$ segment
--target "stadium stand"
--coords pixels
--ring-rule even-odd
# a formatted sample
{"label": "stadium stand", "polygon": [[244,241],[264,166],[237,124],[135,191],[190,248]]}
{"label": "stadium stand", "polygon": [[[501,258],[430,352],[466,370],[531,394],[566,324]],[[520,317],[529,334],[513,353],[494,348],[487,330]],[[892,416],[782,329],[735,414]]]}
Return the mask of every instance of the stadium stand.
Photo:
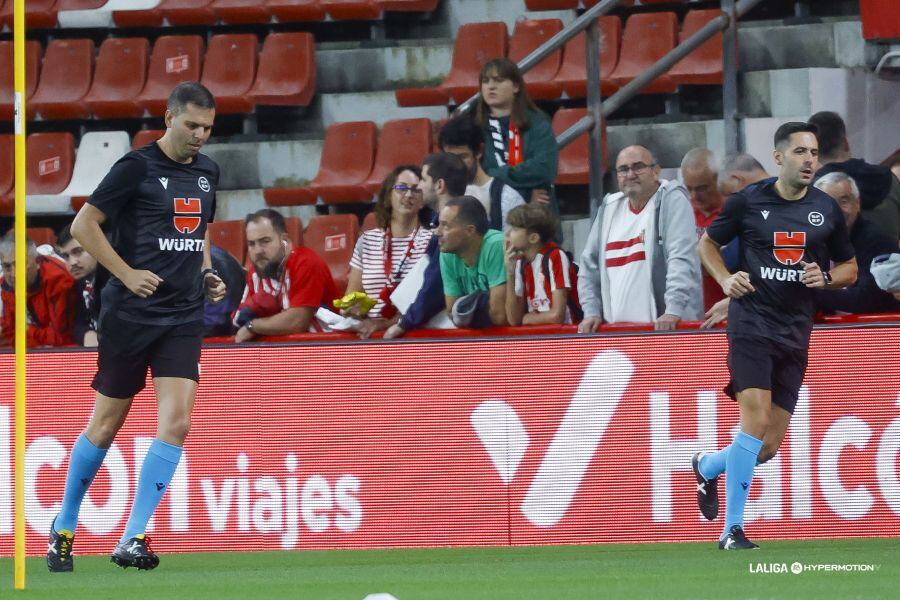
{"label": "stadium stand", "polygon": [[[560,150],[556,183],[562,185],[583,185],[588,183],[590,175],[589,164],[589,139],[586,132],[571,143]],[[561,109],[555,113],[552,122],[553,132],[558,136],[587,114],[587,108],[574,108],[572,109]],[[602,140],[602,158],[605,169],[608,164],[606,141],[606,133],[604,129]]]}
{"label": "stadium stand", "polygon": [[[586,97],[587,92],[586,81],[586,34],[580,33],[568,42],[565,47],[561,66],[553,81],[543,85],[554,86],[558,93],[564,93],[568,98],[578,99]],[[622,34],[621,20],[616,16],[603,16],[598,19],[600,27],[601,39],[600,63],[601,73],[601,93],[608,96],[615,92],[617,88],[608,77],[614,70],[618,61]],[[534,87],[535,92],[546,98],[550,97],[540,84],[529,87],[529,94]]]}
{"label": "stadium stand", "polygon": [[351,214],[317,216],[311,219],[304,233],[304,244],[320,255],[329,267],[338,290],[342,292],[346,289],[350,270],[349,264],[359,232],[359,222],[356,216]]}
{"label": "stadium stand", "polygon": [[26,139],[26,154],[27,158],[26,171],[26,190],[28,194],[43,195],[52,195],[61,193],[70,182],[73,170],[75,153],[75,139],[71,133],[33,133]]}
{"label": "stadium stand", "polygon": [[895,40],[900,39],[900,4],[894,0],[860,0],[860,13],[864,38],[870,40]]}
{"label": "stadium stand", "polygon": [[266,0],[266,7],[271,14],[281,23],[309,21],[323,21],[327,16],[325,11],[320,5],[318,0]]}
{"label": "stadium stand", "polygon": [[378,0],[318,0],[321,7],[326,10],[331,18],[337,20],[369,20],[381,18],[381,9]]}
{"label": "stadium stand", "polygon": [[427,119],[390,120],[383,125],[378,143],[374,165],[370,175],[363,185],[359,195],[363,198],[371,198],[380,190],[383,179],[396,165],[407,164],[420,165],[426,155],[430,152],[432,144],[432,123]]}
{"label": "stadium stand", "polygon": [[227,221],[214,221],[208,224],[208,233],[210,243],[220,247],[230,253],[240,264],[244,264],[246,259],[246,248],[245,225],[243,220],[229,220]]}
{"label": "stadium stand", "polygon": [[[52,28],[56,26],[58,9],[56,6],[57,0],[30,0],[25,4],[26,16],[26,28],[43,29]],[[12,27],[13,14],[13,4],[12,0],[7,0],[0,11],[0,20],[7,26]]]}
{"label": "stadium stand", "polygon": [[90,116],[90,110],[84,99],[90,88],[93,74],[95,47],[91,39],[58,39],[50,42],[45,54],[38,86],[31,100],[31,107],[44,119],[82,119]]}
{"label": "stadium stand", "polygon": [[26,230],[29,238],[38,246],[46,244],[53,246],[56,242],[56,236],[54,230],[48,227],[30,227]]}
{"label": "stadium stand", "polygon": [[[509,43],[509,58],[517,64],[537,48],[563,29],[563,22],[558,19],[549,19],[545,20],[527,20],[517,21]],[[528,93],[532,99],[554,99],[559,97],[559,86],[553,83],[562,63],[563,51],[558,50],[527,72],[524,76]]]}
{"label": "stadium stand", "polygon": [[217,19],[214,11],[211,7],[213,0],[163,0],[158,7],[162,12],[163,16],[169,25],[176,26],[205,25],[211,25],[215,24]]}
{"label": "stadium stand", "polygon": [[361,228],[361,233],[378,227],[375,212],[370,212],[365,215],[363,220]]}
{"label": "stadium stand", "polygon": [[240,24],[267,23],[272,19],[272,15],[267,8],[264,0],[214,0],[212,7],[218,19],[224,23],[229,24]]}
{"label": "stadium stand", "polygon": [[132,141],[131,149],[136,150],[144,146],[161,138],[165,134],[165,130],[140,130],[135,135]]}
{"label": "stadium stand", "polygon": [[11,194],[14,186],[14,147],[15,139],[13,135],[0,135],[0,215],[11,215],[15,212],[12,203],[13,198]]}
{"label": "stadium stand", "polygon": [[[689,55],[677,63],[667,75],[678,85],[721,85],[723,76],[722,63],[722,51],[723,37],[721,33],[711,38]],[[714,9],[707,10],[695,10],[688,12],[683,22],[678,41],[682,42],[698,31],[706,24],[720,15],[722,11]]]}
{"label": "stadium stand", "polygon": [[303,226],[303,222],[301,218],[294,216],[285,216],[285,224],[288,235],[294,245],[301,245],[304,243]]}
{"label": "stadium stand", "polygon": [[395,92],[397,101],[400,106],[422,106],[447,104],[451,99],[458,103],[463,102],[478,91],[478,77],[482,66],[491,59],[507,55],[508,42],[506,25],[500,21],[486,23],[470,23],[460,26],[455,40],[450,71],[445,80],[438,87],[400,89]]}
{"label": "stadium stand", "polygon": [[59,27],[70,28],[110,28],[115,26],[114,14],[119,11],[137,11],[151,9],[159,4],[160,0],[109,0],[100,6],[81,10],[69,10],[61,11],[58,17]]}
{"label": "stadium stand", "polygon": [[430,12],[437,9],[439,0],[378,0],[382,10],[396,12]]}
{"label": "stadium stand", "polygon": [[525,0],[526,7],[531,11],[538,11],[561,10],[575,9],[579,7],[579,0]]}
{"label": "stadium stand", "polygon": [[84,100],[91,112],[98,118],[139,118],[143,116],[144,109],[137,99],[145,84],[149,55],[149,41],[143,38],[108,38],[101,44],[92,85]]}

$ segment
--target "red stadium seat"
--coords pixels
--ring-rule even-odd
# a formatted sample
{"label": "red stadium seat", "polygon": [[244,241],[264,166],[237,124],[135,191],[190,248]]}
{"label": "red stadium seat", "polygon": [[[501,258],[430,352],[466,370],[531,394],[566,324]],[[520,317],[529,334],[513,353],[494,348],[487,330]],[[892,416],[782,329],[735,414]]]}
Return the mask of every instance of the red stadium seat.
{"label": "red stadium seat", "polygon": [[317,201],[317,197],[313,191],[306,187],[285,187],[281,188],[267,188],[263,190],[264,199],[268,207],[286,207],[291,206],[314,205]]}
{"label": "red stadium seat", "polygon": [[258,56],[258,40],[255,34],[224,34],[213,36],[210,40],[205,61],[201,83],[206,86],[216,99],[216,113],[221,114],[253,112],[254,106],[253,100],[248,94],[256,76]]}
{"label": "red stadium seat", "polygon": [[160,116],[164,114],[167,100],[172,90],[177,84],[187,81],[196,81],[200,79],[204,45],[203,38],[197,34],[187,36],[163,36],[157,39],[150,58],[150,65],[146,84],[137,100],[151,115]]}
{"label": "red stadium seat", "polygon": [[[569,98],[585,98],[587,93],[586,78],[586,43],[587,37],[585,33],[581,33],[568,42],[565,47],[563,62],[555,80]],[[603,16],[598,19],[600,27],[601,41],[600,63],[601,81],[601,93],[609,96],[619,88],[611,83],[609,76],[618,64],[622,31],[621,22],[617,16]]]}
{"label": "red stadium seat", "polygon": [[92,81],[95,48],[92,39],[57,39],[50,42],[44,57],[40,81],[31,102],[32,107],[43,119],[72,119],[87,118],[90,114],[90,110],[84,100]]}
{"label": "red stadium seat", "polygon": [[358,218],[352,214],[340,214],[316,216],[311,219],[304,234],[304,244],[318,254],[327,263],[338,290],[342,291],[346,289],[350,268],[349,262],[353,252],[358,235],[359,223]]}
{"label": "red stadium seat", "polygon": [[57,11],[72,10],[88,10],[100,8],[108,2],[108,0],[57,0],[55,8]]}
{"label": "red stadium seat", "polygon": [[[14,114],[14,73],[13,68],[14,50],[12,41],[0,42],[0,120],[7,121],[12,121]],[[37,87],[41,65],[41,54],[42,50],[39,42],[28,40],[26,44],[26,105],[29,118],[32,118],[33,110],[29,103]]]}
{"label": "red stadium seat", "polygon": [[74,137],[69,133],[36,133],[28,136],[26,143],[26,153],[27,159],[26,172],[27,176],[26,193],[30,195],[51,195],[61,193],[67,186],[71,178],[74,165],[75,149]]}
{"label": "red stadium seat", "polygon": [[230,253],[239,263],[244,264],[246,255],[246,234],[244,220],[231,220],[229,221],[216,221],[209,223],[208,228],[209,239],[210,243],[220,247]]}
{"label": "red stadium seat", "polygon": [[280,22],[284,23],[288,22],[321,21],[326,18],[326,12],[320,5],[319,0],[266,0],[266,6],[271,14]]}
{"label": "red stadium seat", "polygon": [[46,244],[53,246],[56,244],[56,235],[52,228],[46,227],[31,227],[26,229],[27,236],[38,246]]}
{"label": "red stadium seat", "polygon": [[136,150],[158,140],[164,135],[166,130],[140,130],[135,135],[132,141],[132,149]]}
{"label": "red stadium seat", "polygon": [[404,12],[431,12],[437,9],[438,0],[377,0],[383,11]]}
{"label": "red stadium seat", "polygon": [[11,134],[0,134],[0,197],[3,197],[13,189],[15,172],[14,174],[15,160],[14,151],[15,137]]}
{"label": "red stadium seat", "polygon": [[[562,21],[558,19],[548,19],[546,20],[521,20],[516,22],[509,46],[509,59],[518,64],[534,50],[563,29]],[[562,61],[562,51],[556,51],[540,63],[524,74],[527,90],[530,97],[537,99],[557,99],[561,94],[561,88],[554,80]]]}
{"label": "red stadium seat", "polygon": [[[610,76],[612,83],[620,87],[627,84],[674,48],[676,44],[678,23],[674,12],[656,12],[632,14],[626,22],[619,62],[616,68]],[[675,93],[676,85],[668,75],[662,75],[639,92],[644,94],[655,93]]]}
{"label": "red stadium seat", "polygon": [[308,186],[316,196],[320,197],[325,204],[354,203],[369,201],[360,193],[373,168],[375,154],[377,130],[375,123],[370,121],[335,123],[329,126],[325,135],[321,160],[318,173]]}
{"label": "red stadium seat", "polygon": [[149,41],[143,38],[108,38],[102,43],[97,60],[95,75],[91,88],[84,100],[92,112],[99,118],[139,118],[143,116],[144,109],[137,99],[145,85],[149,55]]}
{"label": "red stadium seat", "polygon": [[430,153],[432,144],[432,124],[429,119],[419,118],[388,121],[383,125],[378,145],[374,166],[371,173],[363,186],[363,193],[371,197],[379,192],[384,178],[396,166],[405,164],[420,165],[425,156]]}
{"label": "red stadium seat", "polygon": [[163,0],[158,7],[162,12],[165,19],[173,26],[198,25],[214,25],[217,19],[216,15],[211,6],[213,0]]}
{"label": "red stadium seat", "polygon": [[447,104],[451,99],[460,104],[479,91],[479,76],[482,66],[491,59],[507,56],[507,31],[505,23],[498,22],[464,24],[459,29],[455,40],[451,68],[446,79],[438,87],[426,88],[409,88],[396,91],[396,98],[399,106],[419,106]]}
{"label": "red stadium seat", "polygon": [[[677,84],[682,85],[690,84],[697,85],[721,85],[723,80],[723,34],[719,33],[711,38],[689,55],[677,63],[667,75]],[[708,23],[723,13],[717,9],[690,11],[685,17],[679,39],[681,43]]]}
{"label": "red stadium seat", "polygon": [[[29,0],[25,3],[26,17],[25,21],[27,29],[40,29],[55,28],[57,24],[57,12],[58,14],[57,0]],[[13,24],[13,15],[14,3],[12,0],[8,0],[3,6],[0,12],[0,19],[11,27]]]}
{"label": "red stadium seat", "polygon": [[266,23],[270,22],[272,18],[271,14],[265,6],[265,0],[214,0],[212,7],[215,13],[224,23],[233,24]]}
{"label": "red stadium seat", "polygon": [[894,0],[860,0],[859,6],[864,38],[868,40],[891,40],[900,39],[900,5]]}
{"label": "red stadium seat", "polygon": [[376,216],[374,212],[368,212],[363,219],[361,231],[364,232],[378,227]]}
{"label": "red stadium seat", "polygon": [[285,225],[289,238],[294,245],[303,245],[304,238],[303,233],[303,223],[301,218],[293,216],[288,216],[284,218],[285,222]]}
{"label": "red stadium seat", "polygon": [[[585,184],[589,183],[590,174],[589,151],[589,134],[585,133],[568,145],[560,150],[556,183],[563,185]],[[553,117],[552,126],[554,134],[558,136],[587,114],[587,108],[575,108],[571,109],[559,109]],[[607,162],[606,133],[604,129],[602,137],[602,167],[606,170]]]}
{"label": "red stadium seat", "polygon": [[528,11],[564,10],[579,8],[578,7],[579,0],[525,0],[525,5]]}
{"label": "red stadium seat", "polygon": [[381,18],[381,8],[377,0],[318,0],[321,7],[326,10],[331,18],[337,20],[375,20]]}
{"label": "red stadium seat", "polygon": [[162,25],[164,19],[161,7],[166,1],[163,0],[153,7],[144,9],[114,10],[112,14],[113,21],[117,27],[157,27]]}
{"label": "red stadium seat", "polygon": [[248,95],[255,104],[289,106],[308,106],[315,92],[316,71],[315,62],[315,46],[313,34],[304,32],[272,33],[266,37],[259,60],[259,67],[255,82]]}

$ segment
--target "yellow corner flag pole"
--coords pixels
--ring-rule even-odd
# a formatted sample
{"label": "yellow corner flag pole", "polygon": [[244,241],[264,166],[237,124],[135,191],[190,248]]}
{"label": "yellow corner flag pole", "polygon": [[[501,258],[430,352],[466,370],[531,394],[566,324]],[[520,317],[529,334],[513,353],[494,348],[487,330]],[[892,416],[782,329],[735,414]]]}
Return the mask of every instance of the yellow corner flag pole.
{"label": "yellow corner flag pole", "polygon": [[26,264],[26,207],[25,202],[26,186],[25,151],[25,19],[24,0],[14,0],[14,59],[15,197],[15,294],[16,408],[15,426],[16,432],[15,455],[15,490],[14,501],[15,523],[15,590],[25,590],[26,527],[24,493],[24,468],[26,433],[26,315],[27,287]]}

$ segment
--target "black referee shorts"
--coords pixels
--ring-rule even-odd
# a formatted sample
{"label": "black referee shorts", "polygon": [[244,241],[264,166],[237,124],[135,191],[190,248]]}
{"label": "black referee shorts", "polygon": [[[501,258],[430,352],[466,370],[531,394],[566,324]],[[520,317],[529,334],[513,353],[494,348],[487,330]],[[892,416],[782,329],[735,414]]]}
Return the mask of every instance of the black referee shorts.
{"label": "black referee shorts", "polygon": [[111,312],[104,312],[100,317],[98,328],[99,341],[98,356],[98,369],[92,383],[93,389],[102,394],[114,398],[131,398],[145,387],[148,367],[154,377],[174,377],[199,381],[199,363],[203,330],[203,321],[174,325],[149,325],[123,320]]}
{"label": "black referee shorts", "polygon": [[787,346],[770,339],[759,336],[729,335],[728,365],[731,379],[724,391],[731,398],[736,399],[736,394],[747,389],[756,388],[771,391],[773,403],[793,414],[798,398],[798,394],[804,378],[808,359],[808,352]]}

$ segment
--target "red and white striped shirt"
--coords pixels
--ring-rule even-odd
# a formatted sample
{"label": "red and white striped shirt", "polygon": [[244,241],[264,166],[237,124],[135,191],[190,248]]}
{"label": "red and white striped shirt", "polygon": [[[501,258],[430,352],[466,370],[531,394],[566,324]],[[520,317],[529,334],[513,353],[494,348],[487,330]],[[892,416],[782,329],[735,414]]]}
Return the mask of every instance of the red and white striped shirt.
{"label": "red and white striped shirt", "polygon": [[[553,299],[553,291],[560,289],[566,289],[573,300],[577,303],[577,279],[574,266],[567,254],[554,244],[548,242],[537,254],[530,264],[525,264],[525,258],[519,258],[516,266],[515,279],[515,295],[525,298],[528,312],[535,313],[547,312],[551,310]],[[565,323],[573,323],[571,311],[567,309]],[[550,276],[545,278],[545,272]],[[546,267],[543,261],[547,261]]]}
{"label": "red and white striped shirt", "polygon": [[604,255],[609,287],[610,306],[608,310],[604,309],[608,322],[651,322],[655,320],[655,301],[653,296],[652,279],[647,253],[652,251],[651,228],[651,220],[654,214],[655,197],[649,201],[640,212],[636,213],[632,210],[628,201],[616,203],[615,208],[605,213],[607,235]]}
{"label": "red and white striped shirt", "polygon": [[[351,268],[361,270],[363,291],[369,296],[379,300],[368,314],[371,317],[380,317],[385,302],[378,298],[388,281],[388,277],[385,272],[385,229],[377,228],[364,232],[357,241],[350,263]],[[394,286],[400,282],[425,253],[434,231],[420,226],[411,236],[390,239],[391,274]]]}

